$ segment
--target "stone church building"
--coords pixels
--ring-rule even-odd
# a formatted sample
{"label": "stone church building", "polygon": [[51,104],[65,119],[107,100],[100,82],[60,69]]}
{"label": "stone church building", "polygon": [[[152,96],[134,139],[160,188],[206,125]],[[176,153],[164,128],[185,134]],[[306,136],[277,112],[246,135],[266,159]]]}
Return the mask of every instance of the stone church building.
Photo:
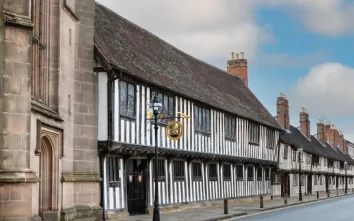
{"label": "stone church building", "polygon": [[0,144],[0,220],[60,220],[74,220],[79,218],[102,217],[102,211],[99,205],[100,193],[99,158],[97,152],[97,76],[93,74],[94,46],[94,0],[0,0]]}

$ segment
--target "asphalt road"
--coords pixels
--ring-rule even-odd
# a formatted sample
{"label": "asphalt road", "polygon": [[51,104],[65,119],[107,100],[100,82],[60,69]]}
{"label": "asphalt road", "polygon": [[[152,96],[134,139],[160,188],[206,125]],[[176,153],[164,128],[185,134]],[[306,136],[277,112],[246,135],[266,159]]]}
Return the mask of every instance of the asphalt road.
{"label": "asphalt road", "polygon": [[233,219],[236,221],[254,221],[258,220],[267,221],[323,221],[350,221],[354,220],[354,196],[348,196],[335,199],[319,202],[311,204],[292,207],[286,209],[278,210],[257,215],[245,217],[246,218]]}

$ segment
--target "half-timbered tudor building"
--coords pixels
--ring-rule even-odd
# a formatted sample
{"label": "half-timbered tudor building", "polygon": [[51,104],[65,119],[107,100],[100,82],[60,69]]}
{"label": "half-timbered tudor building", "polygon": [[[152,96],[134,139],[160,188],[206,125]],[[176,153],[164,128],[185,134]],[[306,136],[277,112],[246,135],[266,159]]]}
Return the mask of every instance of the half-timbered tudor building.
{"label": "half-timbered tudor building", "polygon": [[[97,62],[95,66],[99,81],[99,145],[102,173],[102,203],[107,217],[144,213],[149,212],[153,206],[154,196],[154,176],[157,175],[159,180],[159,202],[163,210],[176,208],[183,209],[183,205],[198,206],[205,202],[216,202],[222,199],[233,199],[270,195],[270,175],[277,162],[277,152],[279,133],[282,129],[279,124],[256,98],[242,79],[203,62],[181,51],[101,5],[97,3],[95,25],[95,54]],[[165,134],[166,120],[160,120],[158,127],[158,140],[154,139],[154,129],[146,118],[148,108],[154,92],[158,92],[166,112],[170,115],[176,115],[181,112],[191,117],[180,120],[184,128],[184,134],[180,140],[172,141]],[[237,56],[228,62],[229,69],[236,73],[239,67],[243,74],[247,73],[247,61],[242,57]],[[153,174],[154,150],[155,141],[159,148],[158,173]]]}
{"label": "half-timbered tudor building", "polygon": [[[317,125],[317,135],[311,135],[310,130],[310,126],[309,115],[304,108],[300,113],[300,127],[290,126],[289,113],[289,105],[285,95],[281,94],[277,100],[277,120],[284,128],[286,132],[280,135],[279,164],[279,168],[277,172],[278,182],[273,184],[274,195],[283,196],[294,196],[298,194],[300,185],[302,193],[306,195],[314,193],[318,191],[333,191],[345,189],[345,182],[347,182],[347,189],[354,188],[353,179],[354,173],[353,169],[354,161],[345,151],[344,147],[346,143],[341,133],[331,125],[325,125],[321,120]],[[302,148],[302,152],[298,151]]]}

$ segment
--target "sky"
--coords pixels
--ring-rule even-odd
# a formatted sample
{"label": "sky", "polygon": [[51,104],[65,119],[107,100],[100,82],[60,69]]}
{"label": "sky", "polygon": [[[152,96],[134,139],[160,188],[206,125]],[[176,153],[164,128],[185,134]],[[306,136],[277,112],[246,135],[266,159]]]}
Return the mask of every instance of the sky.
{"label": "sky", "polygon": [[248,62],[249,87],[272,115],[276,117],[276,100],[280,93],[284,93],[289,101],[290,111],[290,120],[292,125],[299,126],[299,114],[302,107],[306,108],[310,116],[311,126],[311,134],[318,134],[316,125],[319,119],[329,122],[344,133],[344,138],[354,142],[354,43],[353,39],[354,29],[354,1],[348,0],[200,0],[96,0],[127,19],[161,38],[185,52],[219,68],[226,70],[226,61],[231,58],[231,52],[243,52]]}

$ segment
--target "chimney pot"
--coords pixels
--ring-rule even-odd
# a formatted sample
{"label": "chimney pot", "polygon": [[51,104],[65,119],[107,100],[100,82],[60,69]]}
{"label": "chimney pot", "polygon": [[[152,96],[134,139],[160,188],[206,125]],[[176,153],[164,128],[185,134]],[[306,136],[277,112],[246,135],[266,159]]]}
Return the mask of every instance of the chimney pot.
{"label": "chimney pot", "polygon": [[234,52],[230,53],[232,54],[232,60],[234,60]]}
{"label": "chimney pot", "polygon": [[244,59],[244,52],[240,52],[240,55],[241,59]]}
{"label": "chimney pot", "polygon": [[239,54],[237,52],[236,54],[236,60],[240,59],[239,58]]}

